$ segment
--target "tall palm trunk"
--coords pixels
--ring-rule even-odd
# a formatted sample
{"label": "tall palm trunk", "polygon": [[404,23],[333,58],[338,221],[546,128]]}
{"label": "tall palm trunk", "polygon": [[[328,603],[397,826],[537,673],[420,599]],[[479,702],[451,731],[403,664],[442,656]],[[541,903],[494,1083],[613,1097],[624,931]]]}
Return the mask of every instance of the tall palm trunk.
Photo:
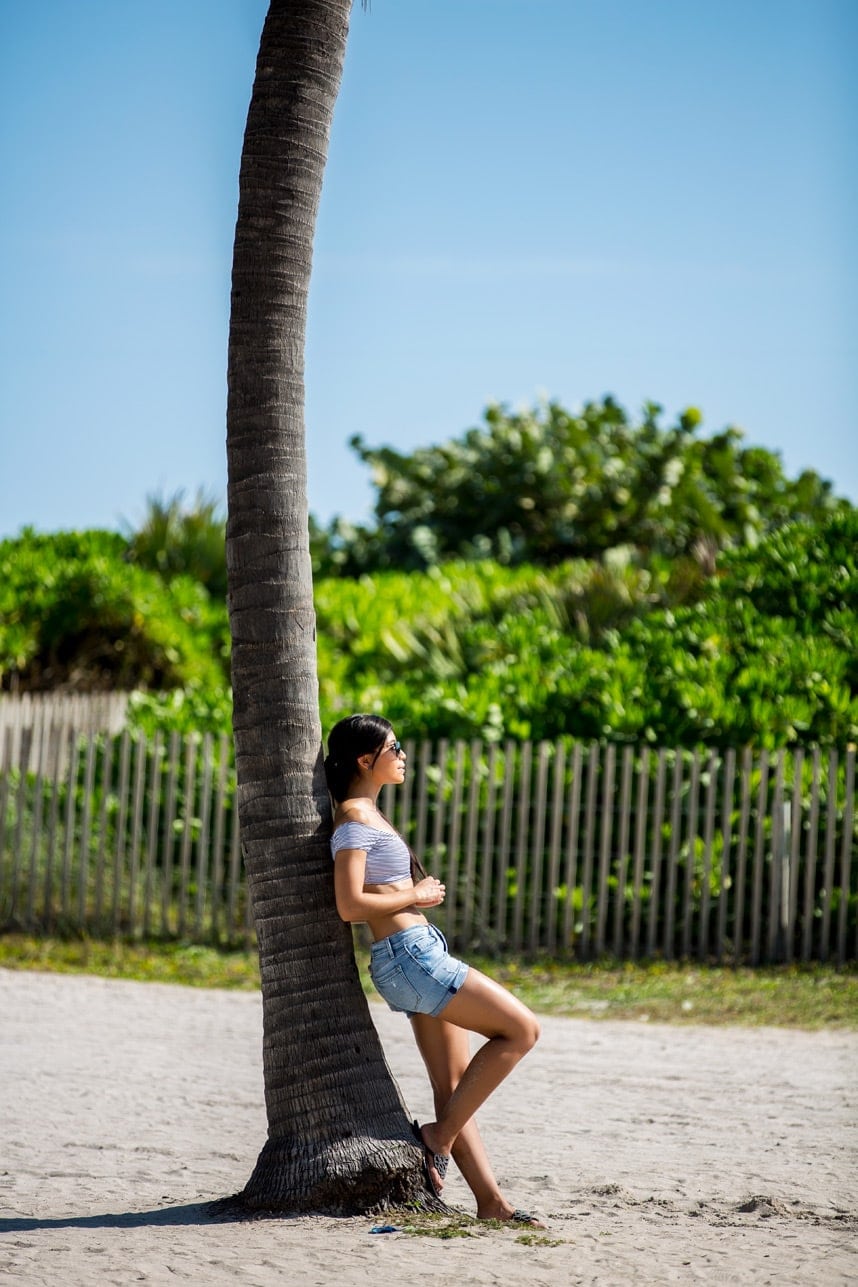
{"label": "tall palm trunk", "polygon": [[234,257],[229,351],[227,548],[234,698],[234,722],[241,834],[260,952],[263,997],[264,1073],[269,1135],[243,1196],[247,1206],[292,1210],[361,1210],[381,1201],[406,1201],[420,1190],[419,1156],[409,1140],[404,1106],[387,1068],[357,977],[349,931],[337,918],[333,897],[329,807],[322,768],[305,467],[303,374],[306,311],[313,237],[331,123],[346,46],[350,0],[273,0],[264,26],[243,149]]}

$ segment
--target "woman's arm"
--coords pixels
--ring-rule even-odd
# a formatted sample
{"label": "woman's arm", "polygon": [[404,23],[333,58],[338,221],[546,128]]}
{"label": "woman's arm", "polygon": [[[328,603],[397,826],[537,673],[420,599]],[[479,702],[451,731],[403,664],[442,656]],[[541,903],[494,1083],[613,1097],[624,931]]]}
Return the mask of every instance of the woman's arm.
{"label": "woman's arm", "polygon": [[340,917],[347,922],[362,922],[394,914],[409,908],[437,906],[444,901],[445,887],[437,878],[428,876],[415,885],[383,892],[367,891],[364,886],[367,851],[356,849],[337,850],[334,867],[336,904]]}

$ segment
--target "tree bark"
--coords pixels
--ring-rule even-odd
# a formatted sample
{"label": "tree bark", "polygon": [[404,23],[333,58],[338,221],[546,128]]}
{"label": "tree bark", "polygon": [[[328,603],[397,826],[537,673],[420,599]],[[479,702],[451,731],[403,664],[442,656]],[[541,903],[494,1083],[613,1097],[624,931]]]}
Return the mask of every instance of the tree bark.
{"label": "tree bark", "polygon": [[263,1001],[263,1048],[268,1137],[241,1200],[251,1208],[353,1212],[416,1198],[422,1190],[419,1154],[410,1138],[404,1105],[387,1067],[358,979],[349,930],[335,914],[330,846],[330,809],[322,768],[304,437],[304,348],[313,237],[332,118],[346,47],[350,0],[272,0],[261,41],[242,155],[232,283],[227,412],[228,498],[227,552],[238,797],[243,848],[259,946]]}

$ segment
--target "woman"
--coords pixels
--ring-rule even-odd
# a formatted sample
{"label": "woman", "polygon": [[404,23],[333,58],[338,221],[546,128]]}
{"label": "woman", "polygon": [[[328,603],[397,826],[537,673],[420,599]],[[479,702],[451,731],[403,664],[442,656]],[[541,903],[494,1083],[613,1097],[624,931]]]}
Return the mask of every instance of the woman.
{"label": "woman", "polygon": [[[449,955],[443,935],[427,921],[423,910],[443,903],[446,887],[436,878],[423,873],[404,841],[377,808],[380,788],[403,782],[407,759],[389,721],[374,715],[354,715],[339,722],[330,733],[325,768],[335,810],[332,841],[336,901],[340,916],[347,922],[367,922],[373,937],[370,971],[375,986],[392,1010],[407,1013],[434,1091],[436,1120],[413,1128],[424,1153],[424,1171],[435,1194],[440,1194],[451,1154],[475,1197],[478,1217],[543,1226],[526,1212],[515,1209],[501,1193],[478,1132],[474,1113],[539,1038],[539,1026],[533,1014],[507,991],[475,969]],[[471,1059],[467,1031],[480,1033],[487,1041]]]}

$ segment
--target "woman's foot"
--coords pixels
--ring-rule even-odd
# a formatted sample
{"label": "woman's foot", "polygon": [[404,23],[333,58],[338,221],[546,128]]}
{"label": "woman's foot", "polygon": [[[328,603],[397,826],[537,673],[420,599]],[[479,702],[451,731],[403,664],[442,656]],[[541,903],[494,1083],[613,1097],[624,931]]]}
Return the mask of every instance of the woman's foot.
{"label": "woman's foot", "polygon": [[521,1209],[515,1208],[505,1200],[501,1198],[478,1208],[477,1214],[478,1219],[501,1221],[536,1229],[545,1229],[548,1227],[536,1217]]}
{"label": "woman's foot", "polygon": [[412,1131],[417,1142],[423,1150],[423,1166],[425,1177],[436,1196],[440,1196],[443,1189],[450,1158],[449,1154],[435,1151],[432,1141],[427,1132],[427,1127],[420,1127],[416,1120],[412,1124]]}

